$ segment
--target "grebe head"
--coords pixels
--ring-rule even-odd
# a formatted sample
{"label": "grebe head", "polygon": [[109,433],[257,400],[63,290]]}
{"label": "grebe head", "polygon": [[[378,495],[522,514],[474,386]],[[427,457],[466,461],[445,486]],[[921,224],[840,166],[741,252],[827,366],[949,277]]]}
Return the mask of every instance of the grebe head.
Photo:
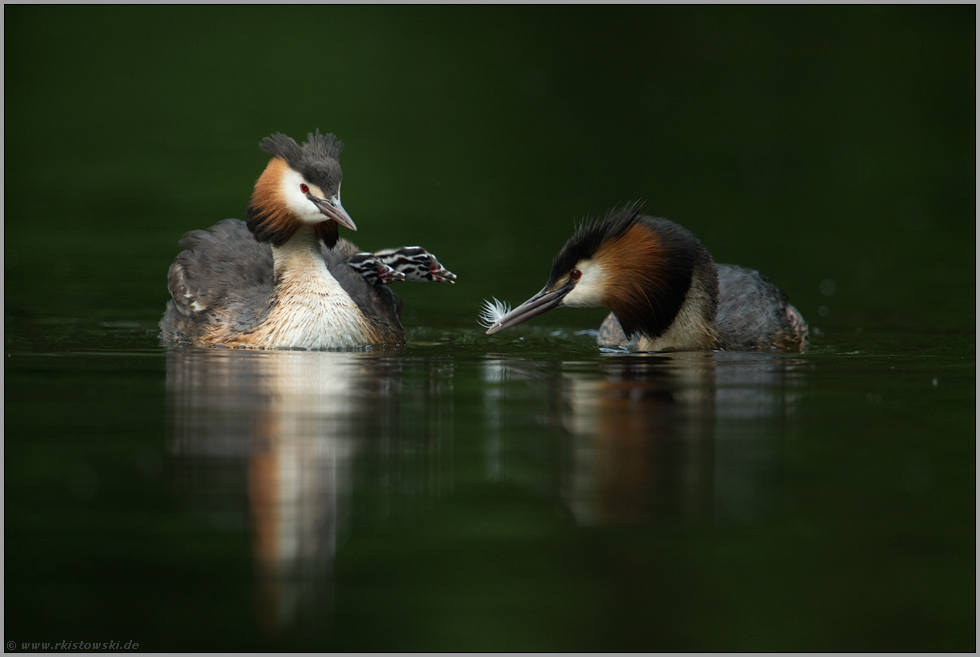
{"label": "grebe head", "polygon": [[311,225],[330,248],[337,242],[337,223],[355,231],[356,226],[341,204],[340,193],[342,174],[338,159],[344,145],[332,134],[321,135],[318,130],[307,135],[308,141],[301,146],[284,134],[276,133],[262,140],[259,147],[273,157],[257,181],[246,212],[246,224],[257,240],[281,247],[302,225]]}
{"label": "grebe head", "polygon": [[581,225],[554,259],[549,280],[542,290],[527,301],[499,318],[485,333],[490,334],[514,326],[557,307],[584,307],[607,306],[617,315],[626,334],[630,337],[642,333],[654,338],[664,332],[674,320],[685,300],[695,266],[708,253],[695,236],[671,221],[642,216],[640,204],[633,204],[611,212],[603,219]]}

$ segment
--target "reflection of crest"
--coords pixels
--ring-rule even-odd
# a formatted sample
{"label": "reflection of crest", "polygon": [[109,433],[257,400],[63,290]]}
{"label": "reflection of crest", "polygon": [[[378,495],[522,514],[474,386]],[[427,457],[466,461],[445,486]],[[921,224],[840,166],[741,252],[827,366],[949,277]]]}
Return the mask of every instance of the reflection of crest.
{"label": "reflection of crest", "polygon": [[[452,387],[442,385],[440,372],[411,372],[409,378],[421,374],[433,393],[420,400],[403,390],[404,362],[385,358],[383,353],[291,352],[259,352],[180,350],[169,353],[167,375],[169,438],[173,450],[182,457],[183,487],[198,510],[219,526],[239,527],[248,522],[258,569],[259,618],[270,631],[315,612],[330,600],[330,575],[337,546],[349,521],[355,454],[366,449],[392,453],[393,459],[380,459],[391,468],[376,474],[394,482],[407,479],[405,489],[440,494],[444,480],[426,452],[441,450],[443,441],[452,439],[441,422],[451,419],[451,409],[438,406]],[[413,415],[421,415],[417,432],[401,430]],[[414,462],[405,463],[405,453],[418,455]]]}

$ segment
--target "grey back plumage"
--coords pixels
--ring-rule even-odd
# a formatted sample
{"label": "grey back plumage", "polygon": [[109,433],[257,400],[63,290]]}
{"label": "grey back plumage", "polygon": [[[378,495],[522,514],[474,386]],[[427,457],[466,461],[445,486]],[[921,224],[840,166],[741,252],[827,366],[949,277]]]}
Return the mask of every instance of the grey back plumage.
{"label": "grey back plumage", "polygon": [[787,295],[760,272],[734,265],[718,264],[717,268],[719,288],[716,321],[724,348],[734,350],[747,350],[806,344],[808,337],[807,325],[794,307],[789,304]]}
{"label": "grey back plumage", "polygon": [[[160,323],[162,340],[169,344],[191,342],[202,336],[209,327],[222,324],[235,333],[247,332],[257,327],[267,316],[274,302],[275,288],[272,249],[268,243],[259,243],[241,220],[226,219],[208,229],[188,232],[178,243],[185,248],[170,267],[168,283],[172,298]],[[400,323],[401,300],[386,287],[373,287],[344,263],[349,253],[358,252],[356,247],[347,242],[342,249],[331,250],[322,244],[321,251],[328,269],[369,320],[387,335],[403,335],[404,331]]]}
{"label": "grey back plumage", "polygon": [[241,220],[226,219],[206,230],[189,231],[178,243],[184,248],[169,269],[168,286],[172,296],[161,324],[161,338],[166,342],[185,342],[200,337],[209,325],[221,322],[231,322],[239,332],[252,329],[265,318],[271,306],[273,261],[270,246],[257,242]]}

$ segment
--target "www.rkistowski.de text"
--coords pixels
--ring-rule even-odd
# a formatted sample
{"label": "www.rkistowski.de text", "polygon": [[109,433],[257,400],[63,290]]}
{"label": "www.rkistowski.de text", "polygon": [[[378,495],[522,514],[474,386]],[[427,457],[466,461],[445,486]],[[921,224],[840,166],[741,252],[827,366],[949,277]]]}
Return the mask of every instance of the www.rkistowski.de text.
{"label": "www.rkistowski.de text", "polygon": [[131,640],[124,643],[120,641],[96,642],[63,640],[59,642],[24,642],[6,641],[6,651],[23,650],[137,650],[140,644]]}

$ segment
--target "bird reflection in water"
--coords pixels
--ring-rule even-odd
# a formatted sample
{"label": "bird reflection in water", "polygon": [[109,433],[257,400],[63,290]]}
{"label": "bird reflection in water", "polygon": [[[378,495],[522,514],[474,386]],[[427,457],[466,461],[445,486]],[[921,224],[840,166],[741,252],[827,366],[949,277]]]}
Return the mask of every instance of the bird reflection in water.
{"label": "bird reflection in water", "polygon": [[[483,379],[478,405],[461,410],[466,427],[479,426],[479,434],[464,437],[482,444],[485,479],[516,484],[558,504],[580,526],[672,523],[744,523],[780,512],[779,478],[795,424],[790,421],[808,364],[795,358],[765,353],[690,352],[620,355],[577,363],[493,357],[459,363],[450,358],[411,358],[379,352],[256,352],[179,349],[168,354],[167,391],[170,446],[180,458],[181,488],[193,509],[215,527],[249,528],[256,567],[259,618],[271,632],[309,620],[321,629],[331,606],[333,560],[351,522],[360,527],[415,519],[453,490],[453,380],[458,367],[479,371]],[[358,492],[356,517],[350,512],[355,484]]]}
{"label": "bird reflection in water", "polygon": [[609,357],[602,362],[566,362],[545,367],[532,361],[487,360],[483,379],[489,382],[486,407],[488,434],[488,470],[507,478],[506,463],[519,460],[499,455],[528,449],[527,445],[502,445],[503,437],[516,432],[507,412],[518,398],[523,405],[535,404],[539,410],[538,425],[547,425],[563,437],[558,442],[560,473],[552,484],[577,524],[588,526],[675,522],[738,523],[769,516],[779,510],[778,477],[784,464],[786,440],[792,436],[787,419],[793,414],[803,377],[804,361],[766,353],[679,352]]}
{"label": "bird reflection in water", "polygon": [[[404,359],[393,359],[380,352],[251,352],[180,349],[168,354],[167,389],[170,446],[181,459],[181,488],[197,512],[204,514],[212,525],[238,527],[248,522],[257,571],[256,604],[259,621],[270,633],[307,619],[322,619],[331,606],[333,560],[350,522],[351,489],[356,455],[371,452],[382,471],[370,473],[399,487],[439,497],[451,483],[447,462],[439,455],[452,449],[451,373],[434,364],[406,375]],[[366,523],[372,516],[398,513],[397,505],[383,496],[363,509]],[[427,383],[421,386],[402,386],[405,376],[421,376]],[[426,392],[421,400],[415,388]]]}

